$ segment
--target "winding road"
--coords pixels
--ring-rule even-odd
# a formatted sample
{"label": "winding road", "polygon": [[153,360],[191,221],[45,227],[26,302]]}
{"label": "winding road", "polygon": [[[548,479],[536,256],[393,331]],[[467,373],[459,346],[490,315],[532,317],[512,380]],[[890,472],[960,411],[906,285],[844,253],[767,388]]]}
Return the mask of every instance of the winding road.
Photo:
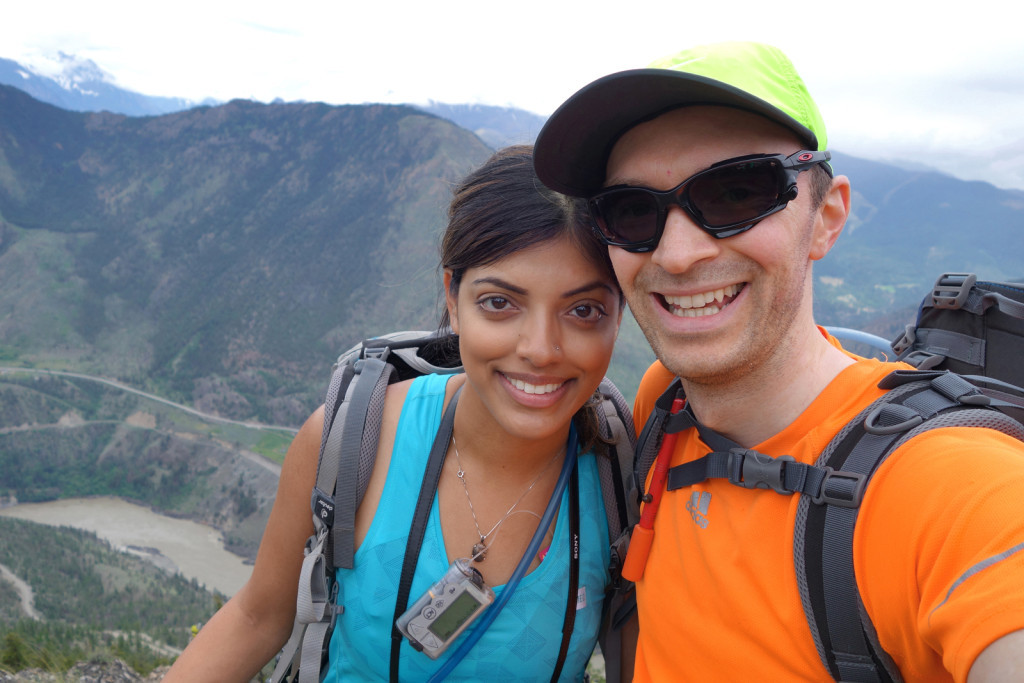
{"label": "winding road", "polygon": [[0,366],[0,375],[10,373],[22,373],[36,375],[47,375],[67,377],[97,382],[170,406],[208,421],[245,427],[251,429],[281,431],[293,434],[297,433],[298,429],[290,427],[257,423],[230,419],[202,412],[190,407],[106,378],[68,371],[18,367]]}

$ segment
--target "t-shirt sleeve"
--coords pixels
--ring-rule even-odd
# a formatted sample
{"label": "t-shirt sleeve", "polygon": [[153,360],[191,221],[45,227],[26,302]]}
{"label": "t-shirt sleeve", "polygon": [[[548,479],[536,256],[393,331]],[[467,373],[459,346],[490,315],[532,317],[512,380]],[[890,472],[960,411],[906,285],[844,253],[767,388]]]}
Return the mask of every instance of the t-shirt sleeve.
{"label": "t-shirt sleeve", "polygon": [[964,681],[976,657],[993,641],[1024,626],[1024,442],[990,430],[960,427],[936,429],[913,438],[881,466],[864,499],[857,526],[854,549],[857,575],[866,608],[877,628],[883,648],[893,654],[907,681],[926,671],[916,665],[937,653],[956,681]]}

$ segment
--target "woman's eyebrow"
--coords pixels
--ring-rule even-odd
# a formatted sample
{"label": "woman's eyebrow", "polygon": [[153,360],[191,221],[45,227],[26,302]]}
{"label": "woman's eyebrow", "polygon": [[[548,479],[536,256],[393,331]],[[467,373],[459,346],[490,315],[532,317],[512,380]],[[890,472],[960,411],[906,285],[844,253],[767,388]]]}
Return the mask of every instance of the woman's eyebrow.
{"label": "woman's eyebrow", "polygon": [[[482,277],[472,281],[474,285],[482,285],[487,284],[499,287],[521,295],[525,295],[529,292],[520,286],[514,285],[498,277]],[[604,289],[613,294],[615,293],[612,287],[607,283],[601,280],[596,280],[565,292],[561,296],[564,298],[568,298],[597,289]]]}
{"label": "woman's eyebrow", "polygon": [[488,284],[496,286],[500,288],[508,290],[521,295],[527,295],[527,290],[521,287],[512,284],[498,277],[484,277],[473,280],[473,285],[481,285]]}

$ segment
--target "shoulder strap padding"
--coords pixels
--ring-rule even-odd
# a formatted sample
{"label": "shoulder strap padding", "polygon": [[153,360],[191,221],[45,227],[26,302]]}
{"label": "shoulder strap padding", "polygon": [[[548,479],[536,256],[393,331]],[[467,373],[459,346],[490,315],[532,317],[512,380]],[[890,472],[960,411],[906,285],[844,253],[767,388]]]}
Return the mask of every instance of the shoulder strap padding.
{"label": "shoulder strap padding", "polygon": [[[318,526],[321,516],[332,531],[327,546],[332,566],[351,568],[354,554],[354,528],[355,512],[369,479],[376,451],[377,438],[366,442],[367,452],[361,457],[364,429],[368,424],[379,433],[385,391],[394,369],[380,358],[367,358],[337,369],[334,374],[343,376],[336,396],[329,391],[324,410],[325,436],[322,440],[314,499],[314,524]],[[330,505],[329,519],[326,512],[316,515],[317,504],[322,508]],[[338,481],[349,490],[338,490]],[[341,394],[341,384],[345,385]]]}
{"label": "shoulder strap padding", "polygon": [[610,441],[607,457],[599,457],[597,461],[599,478],[607,517],[610,545],[614,546],[635,520],[629,512],[625,487],[631,482],[636,437],[630,410],[622,394],[608,378],[602,381],[599,390],[602,400],[597,412],[601,434]]}
{"label": "shoulder strap padding", "polygon": [[[800,593],[808,623],[823,663],[837,680],[862,681],[901,681],[900,672],[878,642],[877,635],[860,598],[853,566],[853,535],[859,508],[815,504],[808,497],[800,497],[794,532],[794,559]],[[894,386],[842,429],[818,458],[816,465],[860,473],[870,477],[894,450],[919,434],[937,428],[961,426],[995,429],[1024,441],[1024,426],[1004,413],[987,407],[971,407],[971,393],[959,394],[968,382],[950,373],[916,373],[923,380],[909,381],[915,373],[904,373],[888,384]],[[949,396],[958,396],[964,403]]]}

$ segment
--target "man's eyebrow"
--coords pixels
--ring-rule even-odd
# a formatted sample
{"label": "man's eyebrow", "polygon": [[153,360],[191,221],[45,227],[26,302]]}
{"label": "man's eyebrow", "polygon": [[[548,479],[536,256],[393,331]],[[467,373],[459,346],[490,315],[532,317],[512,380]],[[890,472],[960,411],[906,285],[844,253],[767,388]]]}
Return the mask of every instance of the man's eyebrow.
{"label": "man's eyebrow", "polygon": [[601,190],[620,186],[641,187],[648,187],[645,182],[635,178],[626,177],[626,178],[611,177],[607,179],[604,185],[603,185]]}
{"label": "man's eyebrow", "polygon": [[[597,289],[603,289],[612,294],[616,294],[614,288],[606,282],[599,280],[595,280],[563,293],[562,292],[561,298],[570,298]],[[501,278],[492,276],[480,278],[473,280],[473,285],[492,285],[522,295],[528,294],[528,291],[520,286],[514,285]]]}

